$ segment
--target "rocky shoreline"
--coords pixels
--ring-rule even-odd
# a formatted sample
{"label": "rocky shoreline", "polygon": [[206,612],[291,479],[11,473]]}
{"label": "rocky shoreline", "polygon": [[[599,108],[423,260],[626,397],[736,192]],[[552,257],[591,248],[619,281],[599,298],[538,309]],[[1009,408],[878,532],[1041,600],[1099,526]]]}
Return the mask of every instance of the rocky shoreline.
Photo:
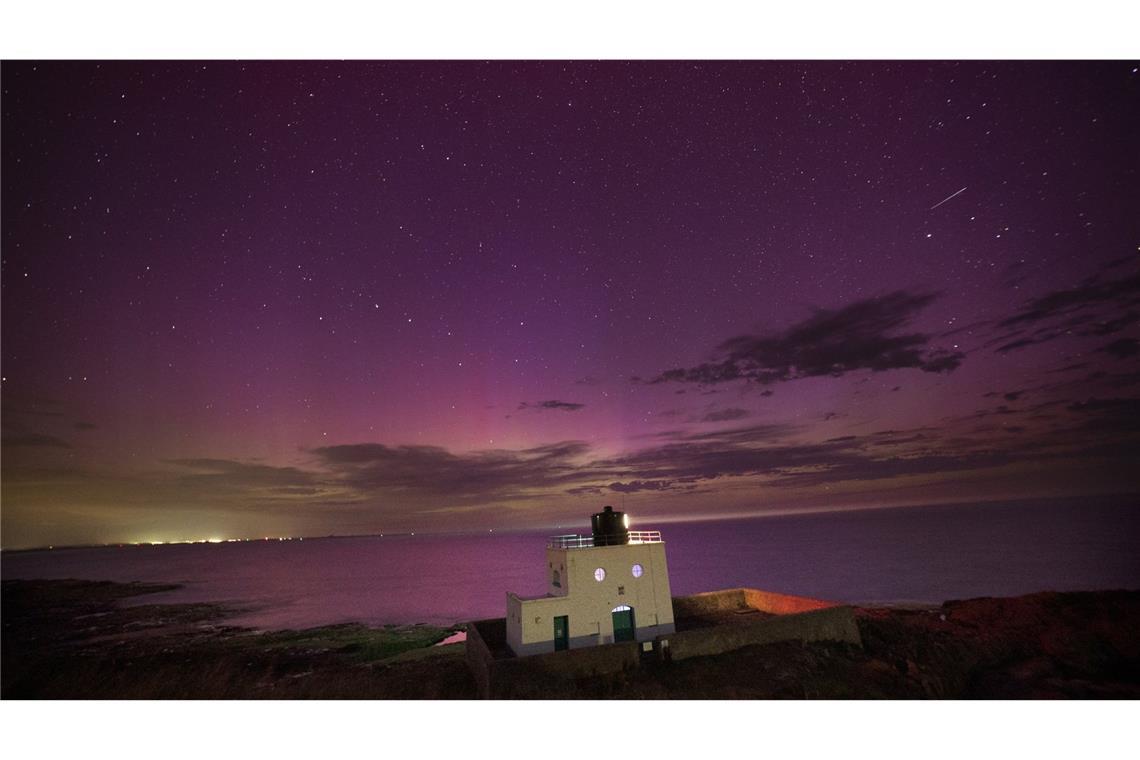
{"label": "rocky shoreline", "polygon": [[436,645],[460,629],[421,625],[372,627],[356,624],[333,625],[295,631],[261,631],[225,624],[232,610],[213,604],[120,604],[120,600],[174,588],[166,585],[78,581],[20,581],[3,581],[2,698],[7,699],[137,699],[442,698],[470,696],[462,644]]}
{"label": "rocky shoreline", "polygon": [[[435,646],[457,631],[456,627],[335,625],[297,631],[257,631],[225,624],[226,608],[208,604],[120,605],[121,600],[165,589],[169,586],[78,581],[3,581],[2,698],[7,699],[293,699],[474,699],[477,691],[464,659],[463,643]],[[855,608],[863,648],[843,644],[783,642],[614,674],[570,680],[538,696],[564,698],[666,699],[841,698],[1140,698],[1140,591],[1098,591],[963,600],[923,609]]]}

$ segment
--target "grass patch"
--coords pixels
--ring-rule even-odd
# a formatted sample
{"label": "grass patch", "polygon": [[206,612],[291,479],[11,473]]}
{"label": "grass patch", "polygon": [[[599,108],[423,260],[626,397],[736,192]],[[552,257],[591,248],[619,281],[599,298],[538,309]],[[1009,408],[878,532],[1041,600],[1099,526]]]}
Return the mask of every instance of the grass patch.
{"label": "grass patch", "polygon": [[455,628],[444,628],[424,625],[371,627],[360,624],[348,623],[307,629],[265,632],[254,634],[247,639],[246,645],[253,643],[267,651],[284,650],[300,654],[336,653],[346,656],[355,662],[364,663],[383,661],[411,650],[430,647],[455,632]]}

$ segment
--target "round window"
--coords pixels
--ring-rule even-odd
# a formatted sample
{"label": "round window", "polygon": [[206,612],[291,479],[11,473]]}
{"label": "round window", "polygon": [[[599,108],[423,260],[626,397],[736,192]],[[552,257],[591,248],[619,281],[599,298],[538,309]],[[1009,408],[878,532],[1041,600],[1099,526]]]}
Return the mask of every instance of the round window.
{"label": "round window", "polygon": [[596,581],[600,582],[604,580],[606,575],[604,568],[597,568],[594,572],[594,576]]}
{"label": "round window", "polygon": [[638,578],[642,577],[643,571],[643,567],[639,564],[634,564],[631,569],[633,577]]}

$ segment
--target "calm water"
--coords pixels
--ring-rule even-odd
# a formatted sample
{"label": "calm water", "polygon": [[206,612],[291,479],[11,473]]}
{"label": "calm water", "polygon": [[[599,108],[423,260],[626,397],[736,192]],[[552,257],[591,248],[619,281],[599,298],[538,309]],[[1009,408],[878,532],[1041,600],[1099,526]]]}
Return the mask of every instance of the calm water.
{"label": "calm water", "polygon": [[[1140,498],[1098,497],[1076,500],[923,507],[660,525],[667,547],[673,594],[746,586],[849,602],[938,602],[954,598],[1015,595],[1037,591],[1140,588]],[[506,589],[531,595],[545,591],[544,534],[380,537],[43,551],[2,555],[2,578],[65,578],[183,583],[184,589],[143,597],[143,601],[222,601],[240,604],[245,610],[233,622],[265,628],[304,627],[347,621],[377,623],[452,622],[504,615]]]}

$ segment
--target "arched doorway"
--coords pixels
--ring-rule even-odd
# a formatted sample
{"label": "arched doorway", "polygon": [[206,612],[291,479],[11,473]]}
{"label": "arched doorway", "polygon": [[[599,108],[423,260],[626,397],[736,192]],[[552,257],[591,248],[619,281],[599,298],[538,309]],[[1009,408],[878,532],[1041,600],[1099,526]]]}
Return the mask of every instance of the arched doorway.
{"label": "arched doorway", "polygon": [[635,641],[635,632],[634,611],[629,605],[619,605],[612,610],[612,616],[614,635],[614,642],[631,641]]}

